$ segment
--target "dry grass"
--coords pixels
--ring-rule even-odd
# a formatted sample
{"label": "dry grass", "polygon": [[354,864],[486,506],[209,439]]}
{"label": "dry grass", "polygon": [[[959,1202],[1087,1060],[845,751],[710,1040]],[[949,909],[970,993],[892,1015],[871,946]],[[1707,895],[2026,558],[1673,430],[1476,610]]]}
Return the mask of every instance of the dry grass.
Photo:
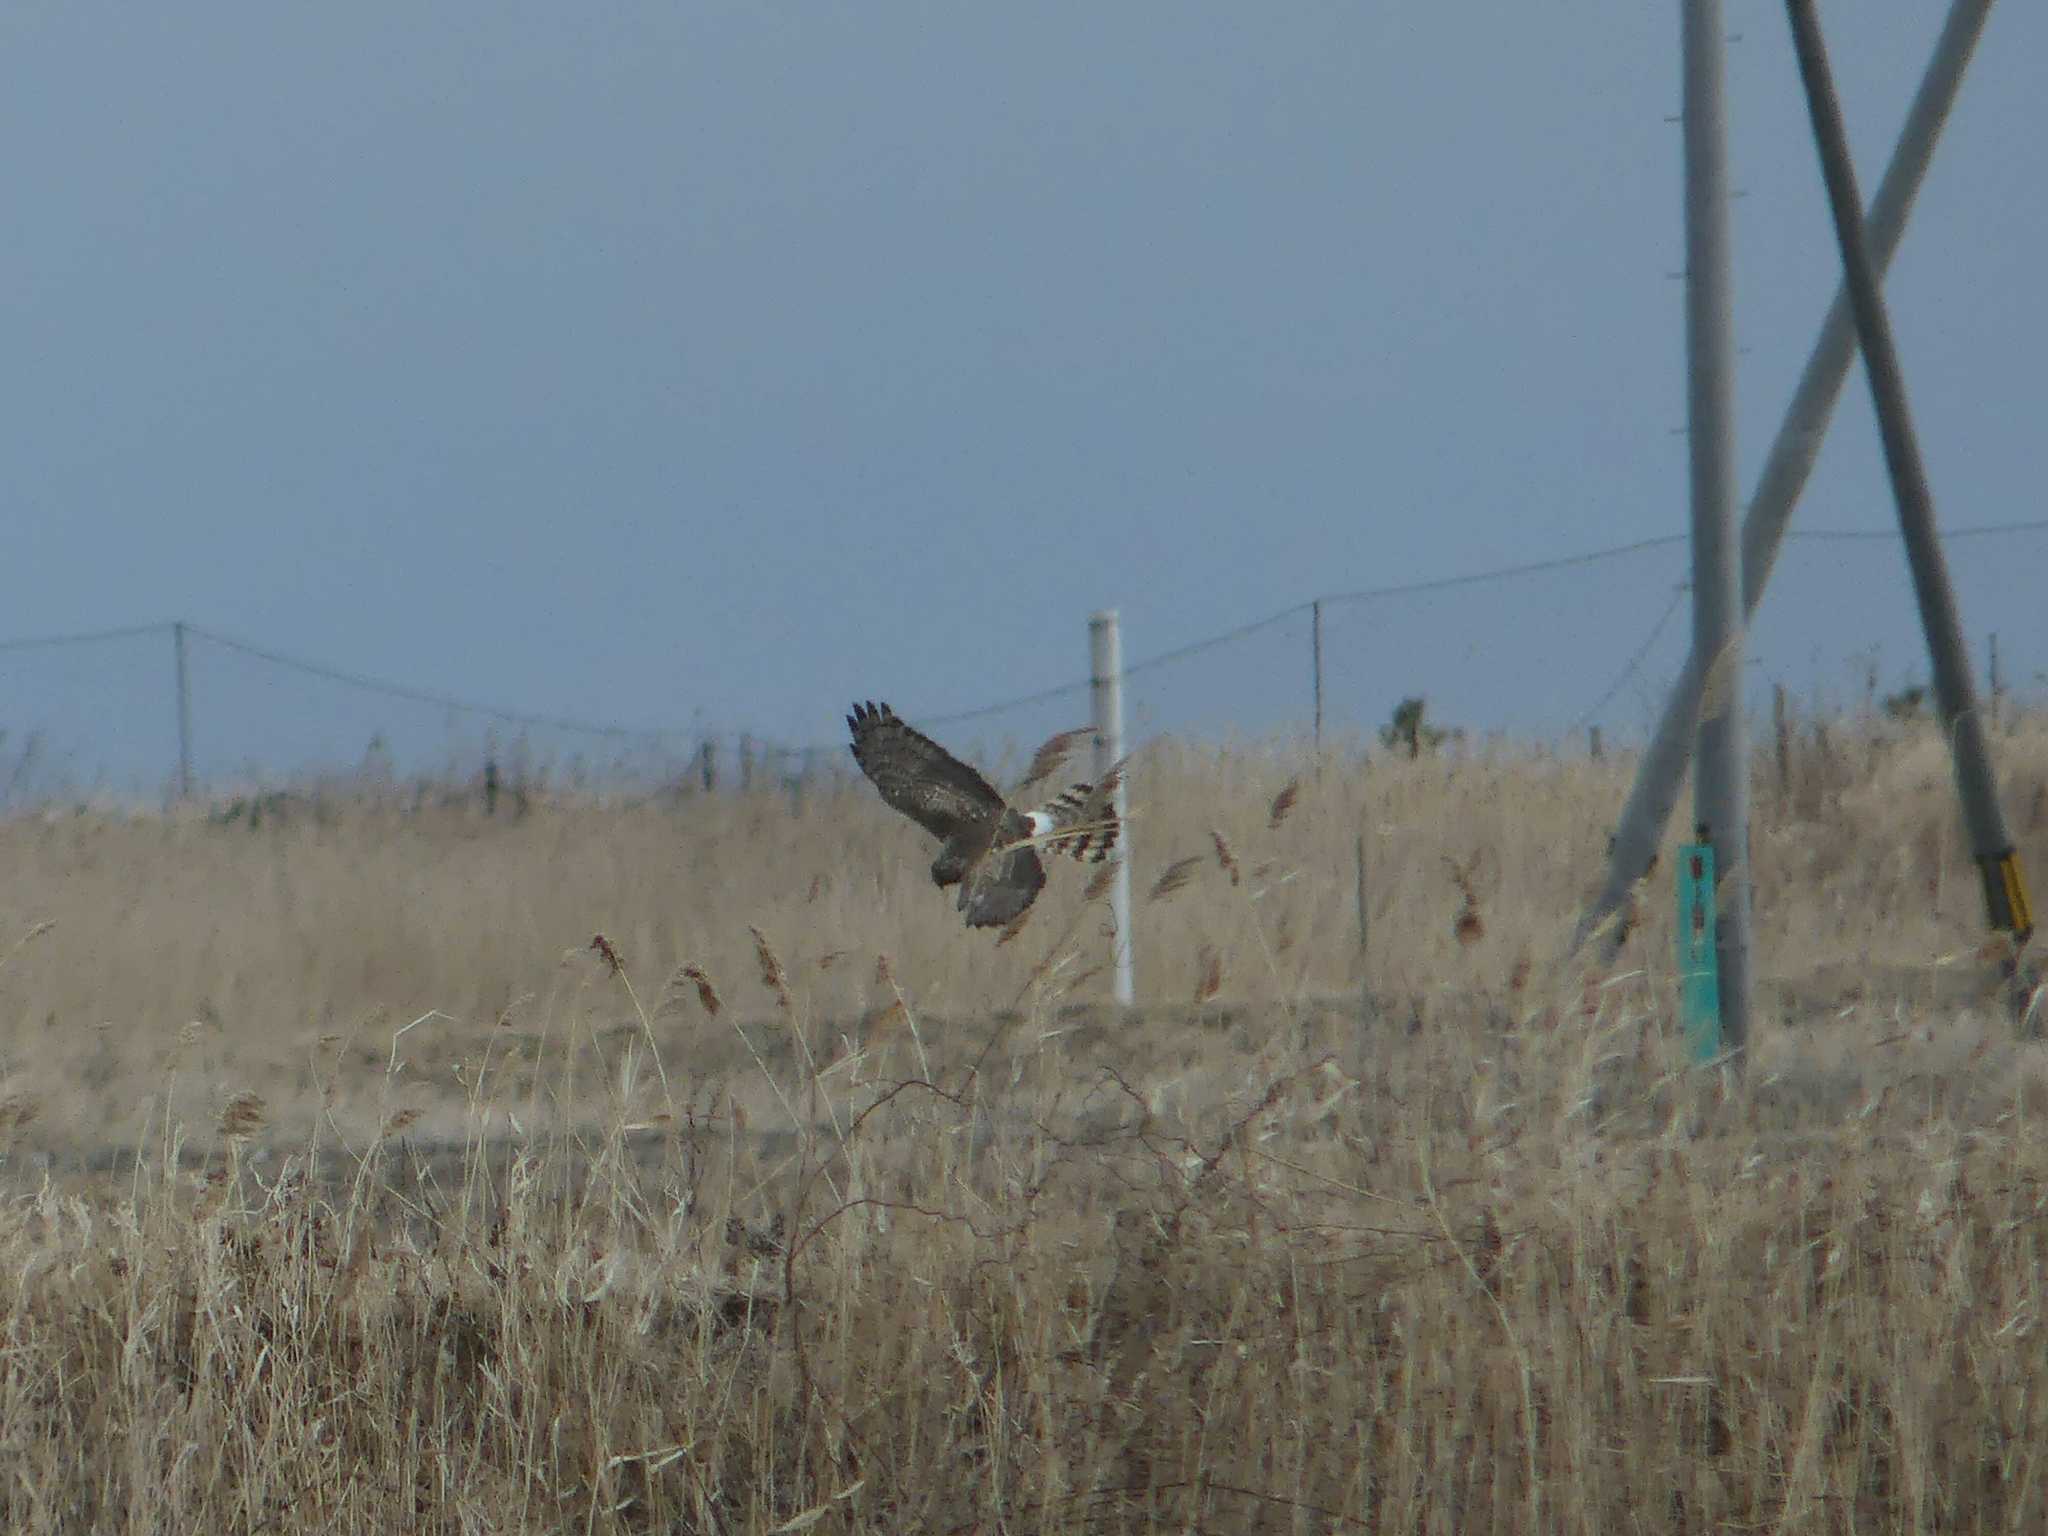
{"label": "dry grass", "polygon": [[[0,826],[1,1151],[12,1197],[0,1210],[0,1511],[9,1530],[1398,1531],[2040,1529],[2048,1518],[2048,1380],[2041,1353],[2048,1173],[2048,1063],[1999,1010],[1976,951],[1981,920],[1938,740],[1840,725],[1761,781],[1755,835],[1765,1016],[1746,1088],[1686,1068],[1673,1048],[1666,877],[1653,878],[1621,971],[1591,976],[1558,963],[1628,768],[1526,757],[1313,766],[1291,750],[1154,753],[1133,778],[1141,1013],[1103,1010],[1104,910],[1065,867],[1011,943],[968,933],[924,874],[929,849],[863,787],[608,808],[539,804],[521,820],[355,799],[242,826],[81,814]],[[2030,725],[1996,743],[2030,867],[2048,869],[2048,732]],[[1371,951],[1359,955],[1355,849],[1363,835]]]}

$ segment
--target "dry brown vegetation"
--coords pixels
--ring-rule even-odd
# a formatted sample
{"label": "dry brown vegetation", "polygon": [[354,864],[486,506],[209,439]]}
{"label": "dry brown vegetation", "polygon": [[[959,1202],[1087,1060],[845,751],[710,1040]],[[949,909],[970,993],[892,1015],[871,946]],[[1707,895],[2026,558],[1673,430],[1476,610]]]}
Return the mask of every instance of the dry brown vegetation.
{"label": "dry brown vegetation", "polygon": [[[1803,734],[1784,777],[1762,764],[1754,832],[1764,1017],[1745,1085],[1686,1066],[1674,1043],[1666,859],[1618,968],[1593,974],[1559,960],[1630,768],[1520,754],[1313,764],[1295,749],[1149,752],[1132,781],[1141,1011],[1104,1009],[1105,908],[1068,865],[1014,937],[968,933],[925,875],[929,845],[860,784],[605,807],[537,801],[520,817],[362,795],[273,807],[262,823],[59,813],[0,825],[0,1154],[0,1518],[9,1530],[852,1531],[2040,1530],[2047,1521],[2048,1062],[2000,1006],[1938,738],[1878,723]],[[2026,724],[1995,740],[2030,869],[2048,869],[2048,729]],[[1361,838],[1370,948],[1358,946]]]}

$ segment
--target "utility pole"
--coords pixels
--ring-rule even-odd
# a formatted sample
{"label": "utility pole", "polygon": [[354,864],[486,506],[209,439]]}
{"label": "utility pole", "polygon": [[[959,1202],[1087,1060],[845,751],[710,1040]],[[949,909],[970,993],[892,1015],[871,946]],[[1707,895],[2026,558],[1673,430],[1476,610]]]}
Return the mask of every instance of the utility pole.
{"label": "utility pole", "polygon": [[1938,538],[1932,496],[1909,411],[1901,369],[1877,273],[1863,237],[1853,165],[1813,0],[1787,0],[1788,13],[1856,321],[1930,660],[1937,703],[1950,748],[1964,819],[1982,877],[1990,926],[2012,933],[2016,950],[2031,936],[2032,920],[2018,858],[2001,809],[1957,609]]}
{"label": "utility pole", "polygon": [[[1856,350],[1855,324],[1845,286],[1836,295],[1767,456],[1743,526],[1744,619],[1755,614],[1779,551],[1791,513],[1810,475]],[[1695,650],[1676,680],[1616,825],[1604,885],[1581,919],[1570,946],[1574,952],[1605,925],[1604,960],[1611,961],[1628,934],[1625,922],[1611,921],[1624,911],[1631,889],[1647,873],[1676,803],[1689,758],[1706,681],[1706,660]],[[1991,7],[1992,0],[1954,0],[1911,105],[1891,161],[1867,214],[1866,239],[1880,269],[1889,265]]]}
{"label": "utility pole", "polygon": [[1711,847],[1715,906],[1714,957],[1718,978],[1720,1046],[1741,1069],[1751,1028],[1748,757],[1743,706],[1744,605],[1734,503],[1733,362],[1730,231],[1726,144],[1725,44],[1720,0],[1685,0],[1682,7],[1683,127],[1686,193],[1687,289],[1686,309],[1693,570],[1694,653],[1708,661],[1697,735],[1694,809],[1699,841]]}
{"label": "utility pole", "polygon": [[[1121,694],[1121,644],[1117,610],[1095,612],[1090,621],[1091,690],[1094,766],[1097,782],[1123,760],[1123,714]],[[1130,1007],[1134,1002],[1134,973],[1130,889],[1130,829],[1126,814],[1126,789],[1120,779],[1113,789],[1112,806],[1119,828],[1110,894],[1114,935],[1114,997],[1119,1006]]]}
{"label": "utility pole", "polygon": [[180,800],[189,800],[192,791],[190,705],[186,624],[177,620],[173,625],[175,690],[178,736],[178,779]]}

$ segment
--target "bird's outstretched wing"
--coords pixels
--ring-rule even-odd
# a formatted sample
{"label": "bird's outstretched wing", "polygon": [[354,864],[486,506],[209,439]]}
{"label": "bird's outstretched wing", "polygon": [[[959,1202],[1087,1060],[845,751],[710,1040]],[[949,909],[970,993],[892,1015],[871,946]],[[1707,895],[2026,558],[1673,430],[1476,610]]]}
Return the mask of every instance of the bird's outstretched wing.
{"label": "bird's outstretched wing", "polygon": [[995,821],[1006,808],[1002,797],[979,773],[896,716],[887,704],[856,704],[847,719],[852,736],[851,751],[864,772],[876,786],[886,803],[946,842],[963,833]]}

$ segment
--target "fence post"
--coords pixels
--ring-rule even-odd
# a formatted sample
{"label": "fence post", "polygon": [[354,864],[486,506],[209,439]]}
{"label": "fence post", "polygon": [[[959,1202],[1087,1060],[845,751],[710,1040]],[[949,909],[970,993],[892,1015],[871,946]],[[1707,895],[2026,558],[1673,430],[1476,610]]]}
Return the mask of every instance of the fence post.
{"label": "fence post", "polygon": [[[1120,636],[1117,610],[1095,612],[1089,621],[1093,726],[1094,769],[1098,778],[1123,759]],[[1113,791],[1112,808],[1120,826],[1110,893],[1114,931],[1114,997],[1119,1006],[1130,1007],[1134,1001],[1133,933],[1131,928],[1130,871],[1131,848],[1125,785],[1119,781]]]}
{"label": "fence post", "polygon": [[1322,601],[1317,599],[1312,602],[1312,684],[1313,706],[1313,743],[1318,756],[1321,752],[1323,727],[1323,644]]}
{"label": "fence post", "polygon": [[190,704],[186,634],[186,625],[182,620],[173,623],[175,689],[178,733],[179,795],[180,800],[190,799],[192,791]]}
{"label": "fence post", "polygon": [[1994,629],[1989,636],[1988,670],[1990,701],[1990,715],[1992,726],[1997,727],[2000,723],[2001,707],[2003,695],[2003,681],[2001,675],[1997,633]]}
{"label": "fence post", "polygon": [[1369,966],[1370,921],[1365,824],[1363,816],[1355,838],[1355,893],[1359,960],[1361,972],[1361,1020],[1368,1021],[1371,1015],[1371,976]]}
{"label": "fence post", "polygon": [[1784,684],[1774,684],[1773,699],[1773,722],[1776,769],[1781,800],[1789,800],[1791,785],[1791,732],[1788,696]]}

